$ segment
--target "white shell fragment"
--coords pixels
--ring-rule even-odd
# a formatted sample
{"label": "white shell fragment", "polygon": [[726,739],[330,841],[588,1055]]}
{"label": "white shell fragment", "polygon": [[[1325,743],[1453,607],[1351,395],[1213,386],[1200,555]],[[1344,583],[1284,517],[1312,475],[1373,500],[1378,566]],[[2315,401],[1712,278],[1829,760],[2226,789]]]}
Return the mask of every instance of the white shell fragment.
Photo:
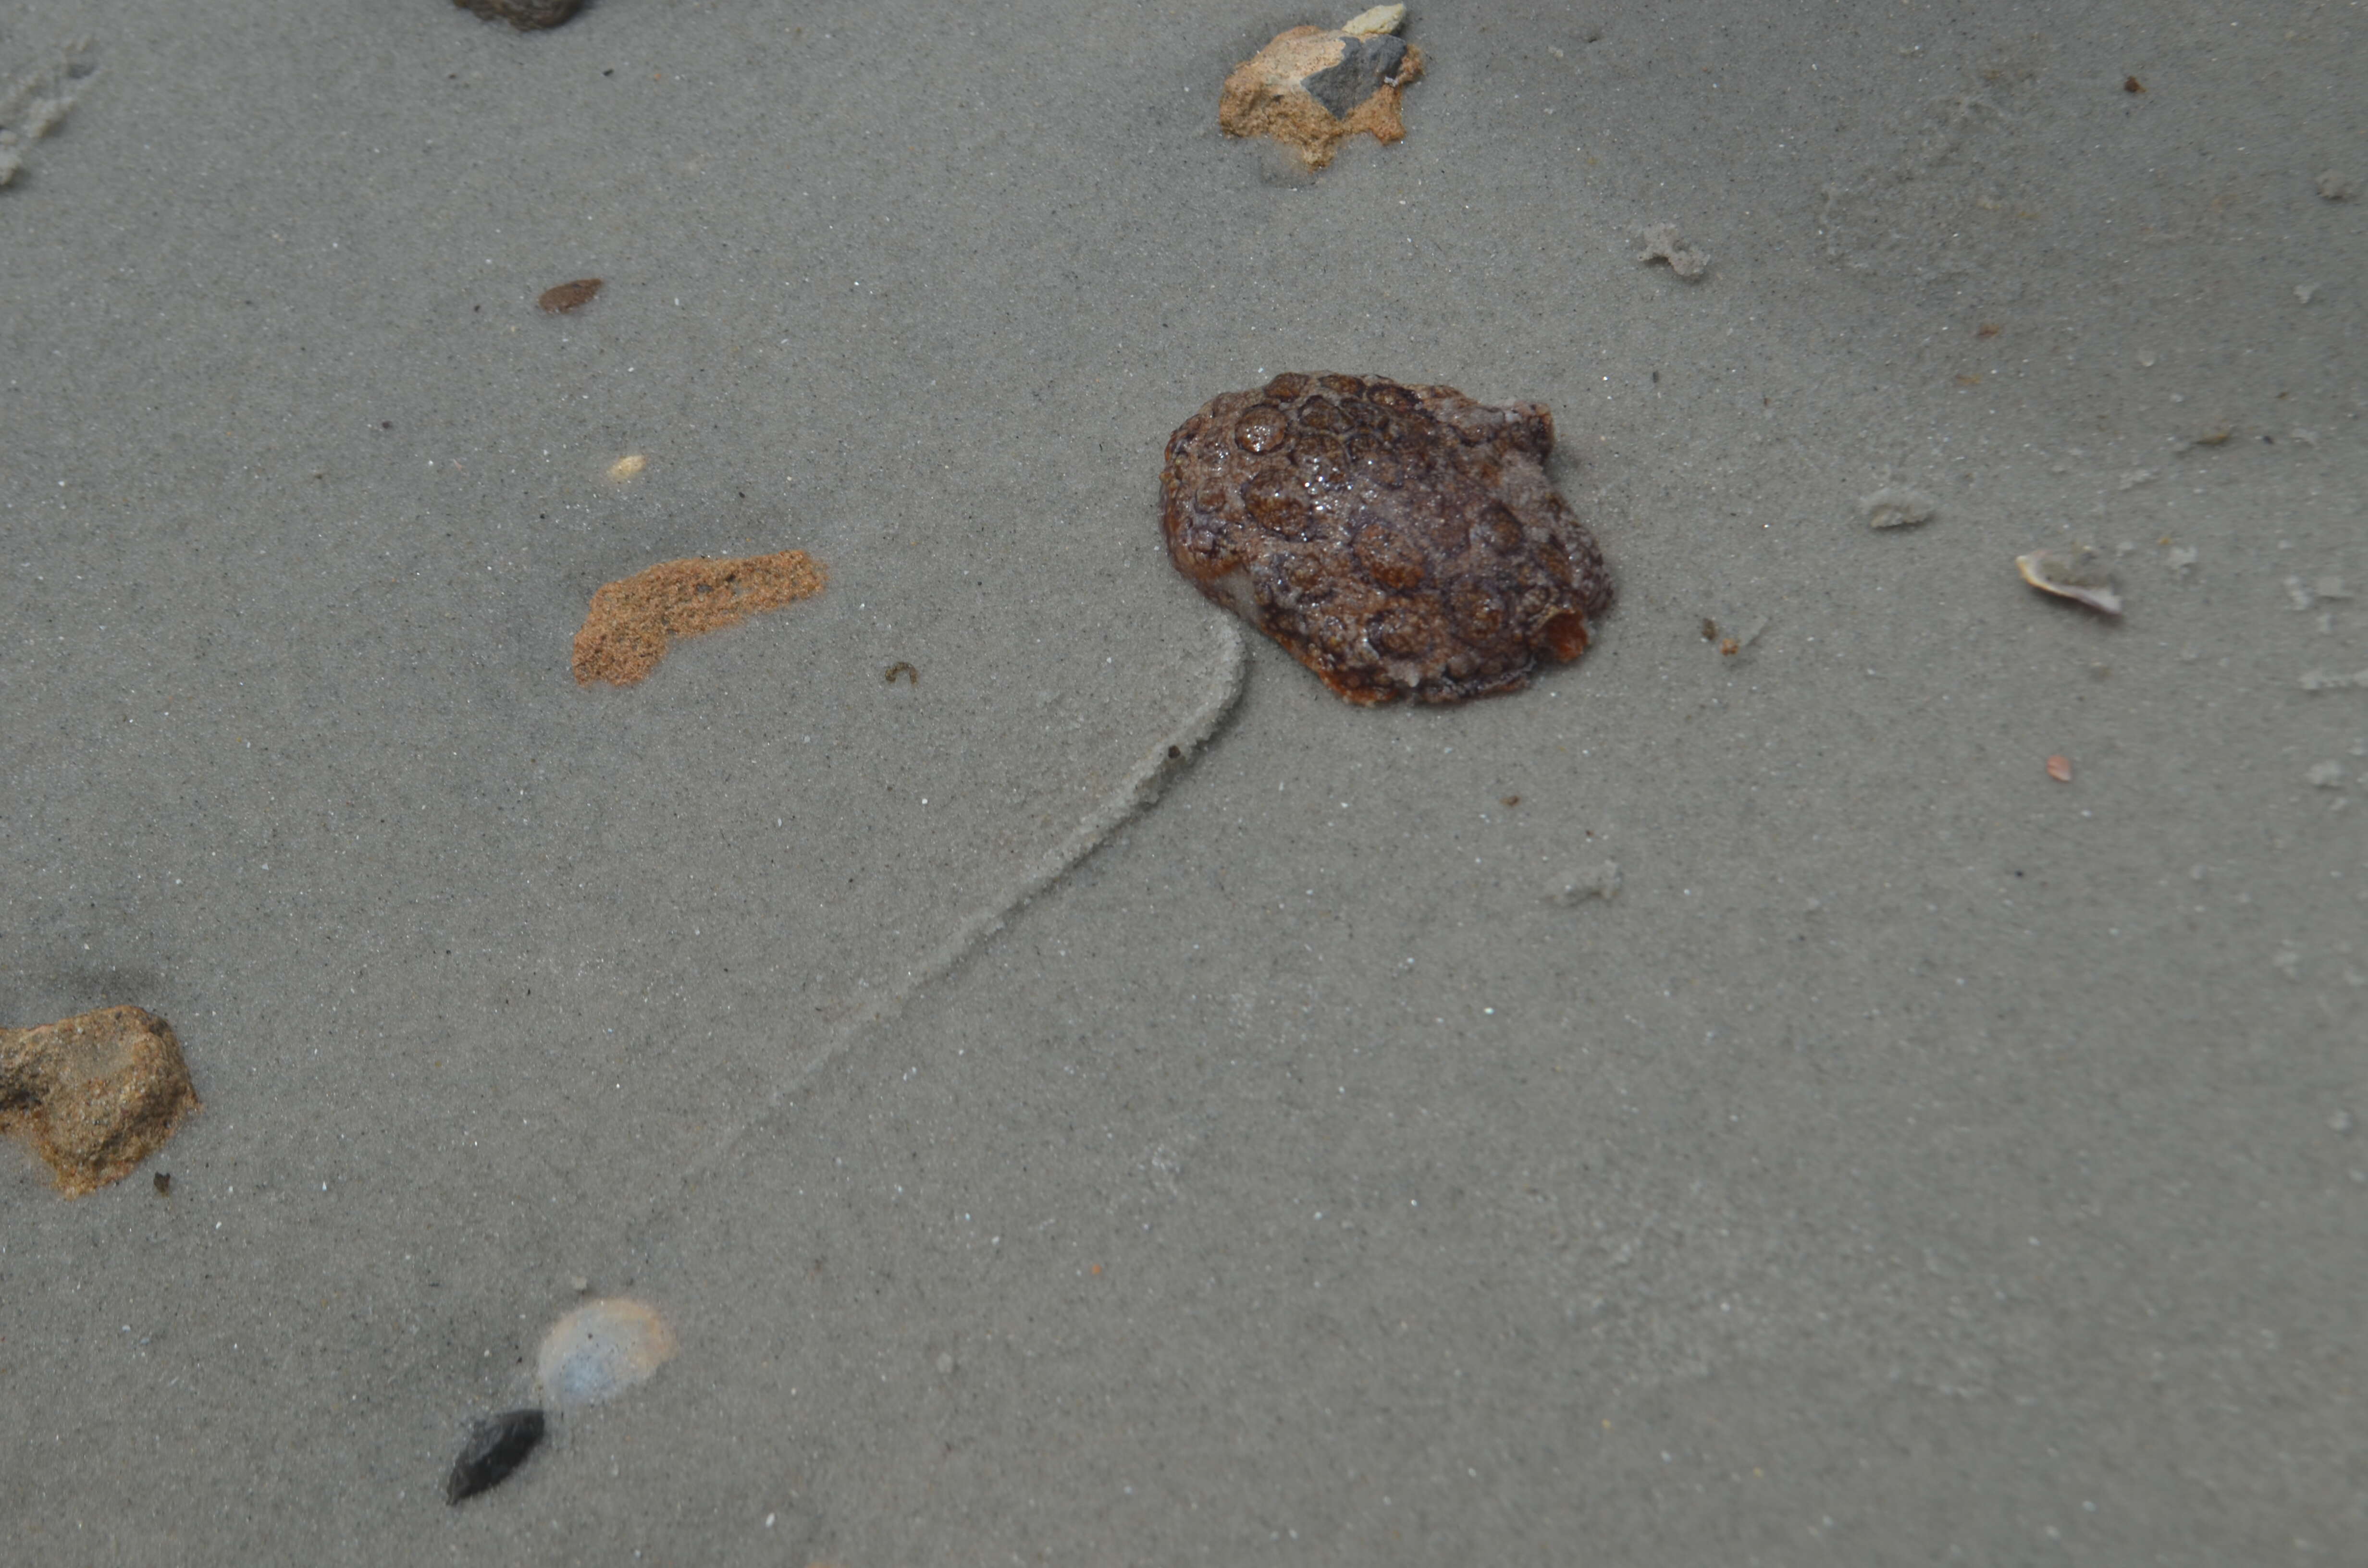
{"label": "white shell fragment", "polygon": [[1347,34],[1363,37],[1383,36],[1397,32],[1405,21],[1407,7],[1401,4],[1372,6],[1342,25],[1340,31]]}
{"label": "white shell fragment", "polygon": [[1885,485],[1859,500],[1860,511],[1871,528],[1880,530],[1922,524],[1938,516],[1938,502],[1924,493],[1906,485]]}
{"label": "white shell fragment", "polygon": [[652,1306],[631,1298],[609,1298],[590,1302],[562,1316],[546,1334],[537,1353],[537,1380],[548,1403],[563,1407],[600,1403],[641,1384],[677,1351],[674,1331]]}
{"label": "white shell fragment", "polygon": [[2016,566],[2026,584],[2053,596],[2072,600],[2107,615],[2119,616],[2123,603],[2113,586],[2112,576],[2100,552],[2088,545],[2067,550],[2040,550],[2016,558]]}

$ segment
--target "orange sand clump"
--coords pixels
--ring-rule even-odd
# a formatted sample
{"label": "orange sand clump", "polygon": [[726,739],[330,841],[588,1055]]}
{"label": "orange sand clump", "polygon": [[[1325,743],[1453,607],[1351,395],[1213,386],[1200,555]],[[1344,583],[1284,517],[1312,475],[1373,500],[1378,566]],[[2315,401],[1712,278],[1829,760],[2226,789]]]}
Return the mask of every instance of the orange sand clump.
{"label": "orange sand clump", "polygon": [[49,1165],[61,1192],[73,1199],[120,1179],[170,1140],[184,1114],[201,1108],[176,1036],[166,1021],[135,1006],[104,1008],[29,1029],[0,1029],[0,1132],[20,1135]]}
{"label": "orange sand clump", "polygon": [[605,680],[622,686],[643,680],[664,657],[671,642],[729,627],[756,613],[776,609],[820,592],[827,581],[825,569],[801,550],[726,561],[695,558],[658,563],[595,591],[586,621],[575,639],[572,667],[578,683]]}

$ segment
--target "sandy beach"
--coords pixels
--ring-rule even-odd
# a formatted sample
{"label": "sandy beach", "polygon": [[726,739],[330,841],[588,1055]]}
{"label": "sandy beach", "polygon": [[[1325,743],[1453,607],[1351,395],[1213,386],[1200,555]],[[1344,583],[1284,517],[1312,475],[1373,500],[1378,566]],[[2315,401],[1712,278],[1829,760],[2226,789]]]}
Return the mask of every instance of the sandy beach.
{"label": "sandy beach", "polygon": [[[53,1563],[2341,1562],[2368,1528],[2361,1300],[2368,1236],[2368,34],[2354,6],[1884,3],[1413,6],[1402,142],[1355,138],[1318,174],[1217,129],[1224,76],[1284,28],[1348,18],[1279,6],[596,0],[561,28],[522,34],[437,0],[0,0],[0,1027],[131,1004],[171,1021],[203,1106],[139,1173],[70,1201],[18,1143],[0,1145],[0,1540]],[[1509,697],[1358,708],[1192,591],[1161,541],[1162,449],[1196,408],[1282,372],[1338,369],[1551,408],[1555,483],[1601,546],[1619,592],[1587,653]],[[578,684],[570,649],[595,590],[660,562],[800,551],[828,572],[821,592],[676,647],[639,685]],[[672,1358],[611,1402],[564,1408],[516,1474],[456,1507],[443,1488],[472,1421],[542,1399],[537,1346],[563,1312],[616,1296],[662,1317]],[[2016,557],[2089,547],[2123,608],[2112,617],[2033,589]],[[1647,254],[1657,225],[1708,259],[1691,280]]]}

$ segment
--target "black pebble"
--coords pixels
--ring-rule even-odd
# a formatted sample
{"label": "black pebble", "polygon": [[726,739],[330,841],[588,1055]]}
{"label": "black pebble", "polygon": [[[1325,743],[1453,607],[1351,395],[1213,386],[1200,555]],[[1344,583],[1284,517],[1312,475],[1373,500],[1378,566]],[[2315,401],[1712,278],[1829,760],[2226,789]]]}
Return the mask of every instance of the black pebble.
{"label": "black pebble", "polygon": [[1345,38],[1342,58],[1335,64],[1305,77],[1303,87],[1337,119],[1344,119],[1385,83],[1393,82],[1407,51],[1405,41],[1395,36]]}
{"label": "black pebble", "polygon": [[541,1442],[546,1431],[545,1415],[541,1409],[528,1408],[506,1412],[476,1424],[453,1466],[446,1485],[448,1504],[455,1505],[506,1481]]}

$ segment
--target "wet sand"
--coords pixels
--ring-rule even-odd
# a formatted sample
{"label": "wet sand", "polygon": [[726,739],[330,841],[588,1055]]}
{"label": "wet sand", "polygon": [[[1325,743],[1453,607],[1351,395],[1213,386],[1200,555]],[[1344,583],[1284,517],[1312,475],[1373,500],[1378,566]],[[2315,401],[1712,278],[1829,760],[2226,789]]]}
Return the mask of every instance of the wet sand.
{"label": "wet sand", "polygon": [[[0,0],[0,90],[83,51],[72,104],[0,193],[0,591],[6,608],[0,1026],[133,1003],[171,1021],[205,1102],[146,1173],[69,1203],[15,1144],[0,1152],[0,1526],[29,1560],[128,1562],[1730,1562],[2334,1560],[2359,1530],[2368,983],[2368,687],[2304,680],[2368,671],[2359,28],[2339,9],[1835,4],[1760,18],[1721,6],[1415,8],[1403,143],[1354,142],[1312,180],[1214,127],[1224,74],[1283,27],[1346,17],[1269,6],[593,5],[554,32],[522,36],[434,0],[321,7]],[[1351,709],[1260,637],[1235,655],[1159,544],[1159,451],[1202,402],[1282,370],[1341,369],[1553,408],[1560,487],[1604,546],[1621,597],[1586,655],[1515,696],[1446,709]],[[828,569],[822,595],[685,644],[633,687],[576,685],[569,648],[594,589],[657,562],[799,550]],[[458,1509],[441,1485],[473,1421],[529,1397],[537,1344],[563,1312],[615,1293],[664,1312],[679,1354],[613,1403],[555,1414],[543,1452]],[[2127,608],[2112,620],[2026,586],[2014,558],[2084,543],[2107,554]],[[1639,256],[1661,222],[1711,258],[1693,282]],[[1861,500],[1915,489],[1936,515],[1878,531]],[[565,315],[537,298],[593,276],[604,289]]]}

